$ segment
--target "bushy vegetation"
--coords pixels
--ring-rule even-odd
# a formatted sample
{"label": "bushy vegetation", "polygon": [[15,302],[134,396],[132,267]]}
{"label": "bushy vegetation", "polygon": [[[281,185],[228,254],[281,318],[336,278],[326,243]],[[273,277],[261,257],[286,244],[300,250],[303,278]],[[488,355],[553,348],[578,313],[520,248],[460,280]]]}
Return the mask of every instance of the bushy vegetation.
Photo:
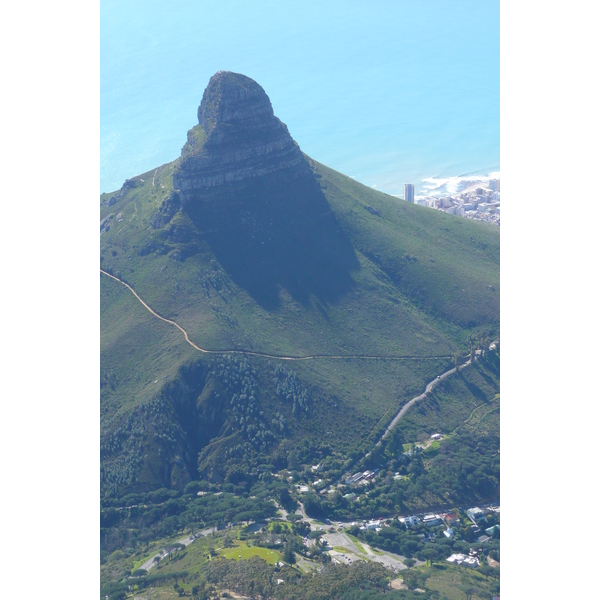
{"label": "bushy vegetation", "polygon": [[128,498],[135,503],[126,507],[107,507],[101,509],[101,548],[104,553],[108,554],[120,548],[132,547],[158,538],[176,535],[186,529],[195,530],[213,526],[221,527],[228,523],[240,521],[259,521],[274,516],[276,508],[270,500],[237,496],[231,493],[211,493],[199,497],[194,493],[184,493],[180,495],[177,491],[165,489]]}
{"label": "bushy vegetation", "polygon": [[[262,410],[258,399],[259,391],[255,377],[256,371],[251,368],[247,358],[239,360],[235,357],[230,355],[225,357],[217,359],[213,372],[223,384],[230,397],[229,404],[228,419],[237,424],[245,439],[249,441],[255,449],[263,452],[275,441],[276,437],[269,427],[269,423]],[[281,433],[281,427],[276,430]],[[238,449],[234,448],[234,452]]]}
{"label": "bushy vegetation", "polygon": [[309,391],[304,386],[299,379],[294,371],[288,369],[277,363],[273,368],[274,382],[277,394],[284,398],[288,402],[292,403],[292,411],[295,415],[298,410],[308,413],[310,409],[311,399]]}
{"label": "bushy vegetation", "polygon": [[[227,560],[211,561],[206,568],[207,580],[220,587],[232,589],[240,594],[285,600],[322,599],[363,598],[370,597],[361,594],[372,592],[387,592],[389,573],[380,564],[359,562],[347,567],[330,564],[317,573],[303,574],[288,567],[281,568],[268,566],[263,560],[255,558],[245,561],[233,561]],[[412,596],[400,596],[388,593],[385,598],[399,598]],[[283,580],[284,584],[278,584],[277,580]],[[350,593],[360,595],[346,596]]]}
{"label": "bushy vegetation", "polygon": [[128,414],[123,422],[118,422],[101,437],[101,492],[103,496],[116,496],[123,490],[134,488],[143,463],[149,436],[152,436],[153,448],[162,456],[176,457],[182,446],[178,429],[170,414],[172,410],[165,398],[161,397],[149,403],[136,408]]}

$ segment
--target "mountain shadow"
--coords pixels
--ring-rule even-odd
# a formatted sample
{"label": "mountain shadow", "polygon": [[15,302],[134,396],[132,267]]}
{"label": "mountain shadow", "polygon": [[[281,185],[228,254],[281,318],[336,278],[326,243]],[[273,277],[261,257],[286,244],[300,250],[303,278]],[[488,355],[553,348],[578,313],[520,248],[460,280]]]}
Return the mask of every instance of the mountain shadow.
{"label": "mountain shadow", "polygon": [[180,163],[173,175],[173,185],[182,206],[234,282],[245,289],[264,309],[273,310],[280,304],[280,289],[285,289],[299,302],[308,306],[312,295],[325,304],[335,301],[352,287],[351,271],[360,266],[351,244],[340,228],[305,157],[285,126],[274,114],[269,98],[260,85],[244,75],[221,70],[213,76],[204,92],[198,112],[198,124],[189,132]]}
{"label": "mountain shadow", "polygon": [[296,301],[309,306],[312,296],[325,305],[335,302],[354,286],[351,272],[359,268],[359,263],[350,241],[339,225],[312,172],[306,164],[301,173],[277,172],[243,181],[219,186],[203,193],[202,198],[184,205],[184,209],[212,250],[216,258],[235,283],[246,290],[264,309],[273,310],[280,305],[280,290],[285,288]]}

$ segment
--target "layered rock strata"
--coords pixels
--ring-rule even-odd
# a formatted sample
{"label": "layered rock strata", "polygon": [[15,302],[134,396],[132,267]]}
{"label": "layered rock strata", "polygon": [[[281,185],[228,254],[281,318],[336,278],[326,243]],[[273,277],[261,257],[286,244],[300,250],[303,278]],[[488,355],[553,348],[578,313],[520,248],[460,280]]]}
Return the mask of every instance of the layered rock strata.
{"label": "layered rock strata", "polygon": [[269,98],[260,85],[243,75],[221,70],[212,77],[204,93],[198,112],[199,124],[206,134],[203,143],[190,151],[190,144],[183,155],[180,165],[173,176],[173,185],[178,191],[183,204],[202,198],[203,193],[222,185],[279,172],[285,172],[294,178],[308,171],[308,166],[298,145],[291,137],[286,126],[274,114]]}

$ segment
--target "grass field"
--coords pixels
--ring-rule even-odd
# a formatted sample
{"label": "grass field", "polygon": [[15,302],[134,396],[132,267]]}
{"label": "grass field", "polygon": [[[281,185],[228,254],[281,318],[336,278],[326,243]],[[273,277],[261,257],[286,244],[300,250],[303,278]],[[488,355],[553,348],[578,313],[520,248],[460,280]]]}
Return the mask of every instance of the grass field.
{"label": "grass field", "polygon": [[426,589],[438,592],[442,598],[446,597],[449,600],[468,600],[469,597],[473,600],[486,600],[492,596],[490,589],[493,583],[493,579],[484,577],[481,573],[465,567],[457,566],[444,565],[428,570],[431,574],[426,581]]}
{"label": "grass field", "polygon": [[232,548],[223,548],[218,551],[220,555],[228,559],[245,560],[255,556],[257,556],[263,559],[269,564],[274,564],[280,561],[282,557],[281,553],[271,549],[255,546],[248,546],[242,543]]}

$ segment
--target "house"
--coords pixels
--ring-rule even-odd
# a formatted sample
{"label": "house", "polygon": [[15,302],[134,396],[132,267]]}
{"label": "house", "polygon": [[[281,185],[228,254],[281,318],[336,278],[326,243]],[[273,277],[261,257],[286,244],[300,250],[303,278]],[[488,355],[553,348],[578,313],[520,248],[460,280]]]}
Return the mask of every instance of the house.
{"label": "house", "polygon": [[469,509],[465,512],[467,512],[467,516],[475,523],[480,520],[482,520],[485,516],[484,512],[481,508],[477,507],[476,507]]}
{"label": "house", "polygon": [[453,539],[454,535],[453,529],[451,527],[443,532],[446,537],[450,539]]}
{"label": "house", "polygon": [[442,435],[438,433],[434,433],[436,434],[431,435],[431,439],[434,440],[438,440],[442,439]]}
{"label": "house", "polygon": [[469,556],[464,559],[461,564],[466,566],[470,568],[477,568],[479,565],[479,561],[477,558]]}
{"label": "house", "polygon": [[312,471],[318,472],[322,471],[322,464],[318,464],[311,467]]}
{"label": "house", "polygon": [[498,531],[500,530],[500,525],[495,525],[485,529],[485,533],[490,536],[492,536],[497,527]]}
{"label": "house", "polygon": [[423,518],[423,524],[427,525],[428,526],[435,526],[443,524],[442,523],[442,519],[441,521],[440,515],[430,514],[429,515],[425,515]]}
{"label": "house", "polygon": [[381,520],[372,520],[366,523],[365,524],[365,529],[375,530],[380,529],[381,529]]}
{"label": "house", "polygon": [[417,516],[410,516],[406,517],[400,517],[398,518],[399,522],[404,524],[407,528],[410,528],[419,524],[420,520]]}
{"label": "house", "polygon": [[359,481],[363,478],[363,473],[355,473],[355,474],[345,480],[346,485],[351,485],[358,482]]}
{"label": "house", "polygon": [[302,494],[309,492],[309,490],[308,486],[304,485],[300,485],[299,487],[298,485],[298,491]]}
{"label": "house", "polygon": [[352,500],[357,497],[355,493],[348,493],[343,496],[343,498],[348,500]]}
{"label": "house", "polygon": [[441,516],[443,520],[449,527],[458,526],[460,525],[460,519],[456,513],[445,513],[447,514],[442,514]]}
{"label": "house", "polygon": [[456,553],[458,554],[453,554],[445,560],[448,562],[454,564],[462,564],[462,562],[467,558],[464,554]]}

